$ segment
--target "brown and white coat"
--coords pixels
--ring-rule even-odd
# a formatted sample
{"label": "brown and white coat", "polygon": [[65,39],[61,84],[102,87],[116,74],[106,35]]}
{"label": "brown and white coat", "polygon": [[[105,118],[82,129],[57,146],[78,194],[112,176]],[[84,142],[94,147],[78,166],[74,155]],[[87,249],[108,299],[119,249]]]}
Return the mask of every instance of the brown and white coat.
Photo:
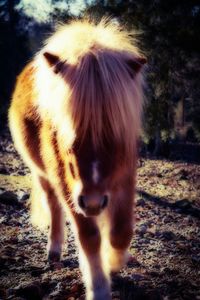
{"label": "brown and white coat", "polygon": [[110,288],[110,272],[120,270],[127,258],[127,251],[133,234],[134,206],[134,197],[137,153],[137,139],[140,127],[143,94],[142,89],[143,80],[141,71],[145,60],[141,55],[137,47],[132,44],[134,38],[111,21],[102,20],[97,26],[88,21],[75,21],[68,25],[62,25],[50,38],[44,47],[25,68],[18,78],[9,113],[10,129],[17,149],[31,170],[33,180],[31,216],[34,224],[50,225],[48,247],[48,256],[51,261],[60,259],[62,248],[65,238],[64,217],[69,218],[75,233],[80,259],[80,265],[86,287],[86,295],[88,300],[106,300],[111,299]]}

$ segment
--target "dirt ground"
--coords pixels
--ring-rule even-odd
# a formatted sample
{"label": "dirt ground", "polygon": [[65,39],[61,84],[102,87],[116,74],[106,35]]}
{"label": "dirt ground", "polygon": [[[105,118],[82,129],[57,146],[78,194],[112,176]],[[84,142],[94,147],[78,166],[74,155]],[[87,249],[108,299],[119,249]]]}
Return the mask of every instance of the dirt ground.
{"label": "dirt ground", "polygon": [[[200,299],[200,166],[181,162],[173,162],[162,160],[147,160],[141,159],[138,168],[136,211],[137,223],[135,227],[135,234],[131,244],[130,251],[135,257],[118,275],[113,278],[112,289],[113,299],[132,300],[172,300],[185,299],[189,300]],[[0,144],[0,270],[0,299],[33,300],[47,299],[66,300],[85,299],[83,286],[78,266],[77,253],[74,244],[74,238],[69,228],[68,243],[68,249],[66,248],[61,262],[50,265],[46,259],[46,251],[47,235],[32,227],[29,218],[29,199],[31,179],[28,171],[15,151],[11,142],[6,138],[2,138]]]}

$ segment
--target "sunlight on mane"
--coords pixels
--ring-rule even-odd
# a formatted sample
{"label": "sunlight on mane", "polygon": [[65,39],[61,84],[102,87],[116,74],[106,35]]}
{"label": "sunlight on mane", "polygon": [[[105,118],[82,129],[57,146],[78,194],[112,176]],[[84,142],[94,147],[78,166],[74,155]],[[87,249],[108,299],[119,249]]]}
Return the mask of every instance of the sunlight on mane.
{"label": "sunlight on mane", "polygon": [[[72,144],[78,130],[83,140],[86,133],[90,130],[93,142],[95,147],[99,147],[103,137],[108,140],[112,136],[113,141],[124,146],[124,155],[128,157],[133,157],[136,145],[129,126],[134,126],[135,136],[138,136],[139,131],[142,106],[142,75],[135,72],[134,79],[132,79],[127,70],[128,67],[126,63],[130,60],[135,60],[141,55],[137,47],[133,42],[133,35],[121,29],[116,23],[104,18],[101,22],[97,25],[87,20],[75,22],[65,25],[60,25],[54,35],[48,39],[44,48],[35,58],[36,73],[35,80],[35,85],[38,96],[38,102],[40,113],[49,116],[60,135],[64,137],[63,141],[68,149]],[[52,69],[48,65],[43,56],[44,51],[58,56],[61,62],[66,62],[62,68],[60,76],[55,74]],[[121,126],[117,125],[119,120],[121,120]]]}

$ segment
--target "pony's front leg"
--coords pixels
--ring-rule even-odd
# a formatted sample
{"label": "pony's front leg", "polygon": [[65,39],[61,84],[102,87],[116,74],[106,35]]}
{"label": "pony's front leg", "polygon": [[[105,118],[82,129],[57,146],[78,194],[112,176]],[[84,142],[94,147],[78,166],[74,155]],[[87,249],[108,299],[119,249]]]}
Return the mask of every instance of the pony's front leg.
{"label": "pony's front leg", "polygon": [[50,213],[50,225],[49,232],[47,249],[48,255],[48,260],[52,262],[55,262],[60,260],[62,251],[62,247],[64,242],[64,216],[63,209],[57,198],[54,190],[51,185],[46,179],[40,178],[40,183],[47,199],[47,203],[49,207]]}
{"label": "pony's front leg", "polygon": [[109,215],[110,225],[109,239],[110,241],[110,250],[108,253],[108,267],[111,272],[116,272],[120,270],[127,262],[129,257],[128,250],[132,238],[133,232],[133,195],[131,194],[129,199],[125,198],[117,199],[116,195],[115,202],[115,206],[112,207],[112,210]]}
{"label": "pony's front leg", "polygon": [[77,228],[78,241],[79,247],[79,251],[80,267],[82,271],[83,277],[84,282],[86,286],[86,300],[111,300],[110,289],[110,285],[109,278],[107,278],[104,272],[101,259],[100,253],[101,239],[99,229],[95,221],[91,218],[87,218],[80,214],[75,215],[75,220]]}

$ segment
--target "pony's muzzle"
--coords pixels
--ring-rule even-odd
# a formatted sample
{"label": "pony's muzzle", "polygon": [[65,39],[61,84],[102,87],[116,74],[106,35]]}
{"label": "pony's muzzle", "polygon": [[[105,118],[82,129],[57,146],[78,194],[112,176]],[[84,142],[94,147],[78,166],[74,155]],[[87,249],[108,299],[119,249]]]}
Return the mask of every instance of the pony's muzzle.
{"label": "pony's muzzle", "polygon": [[104,208],[106,208],[106,207],[108,203],[108,197],[107,195],[99,196],[92,196],[80,195],[78,198],[78,203],[80,207],[84,212],[86,216],[92,216],[99,215]]}

